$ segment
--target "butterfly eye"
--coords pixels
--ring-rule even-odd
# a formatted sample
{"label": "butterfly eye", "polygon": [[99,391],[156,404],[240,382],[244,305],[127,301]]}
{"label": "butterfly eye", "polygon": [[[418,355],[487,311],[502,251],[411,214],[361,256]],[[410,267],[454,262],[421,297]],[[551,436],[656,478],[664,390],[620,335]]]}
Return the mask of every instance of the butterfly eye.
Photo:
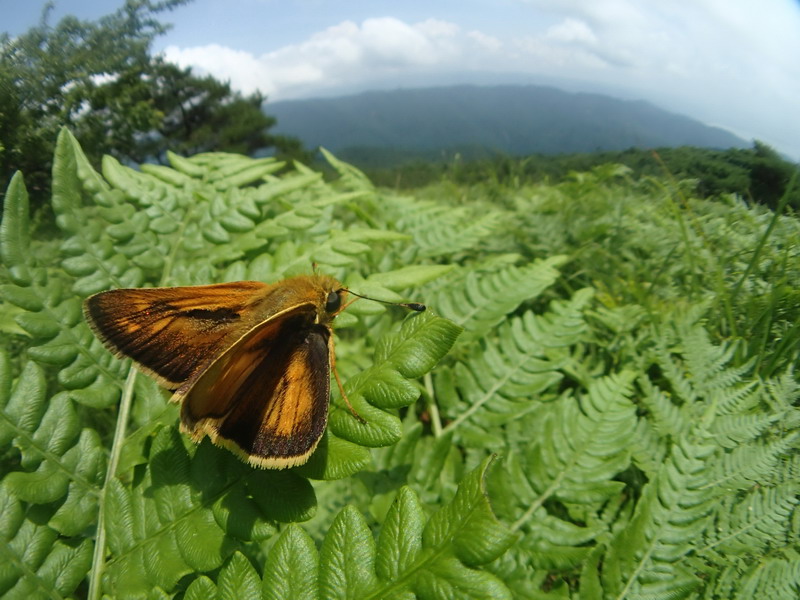
{"label": "butterfly eye", "polygon": [[338,292],[334,291],[328,294],[326,301],[325,310],[329,313],[333,313],[337,311],[341,306],[341,298]]}

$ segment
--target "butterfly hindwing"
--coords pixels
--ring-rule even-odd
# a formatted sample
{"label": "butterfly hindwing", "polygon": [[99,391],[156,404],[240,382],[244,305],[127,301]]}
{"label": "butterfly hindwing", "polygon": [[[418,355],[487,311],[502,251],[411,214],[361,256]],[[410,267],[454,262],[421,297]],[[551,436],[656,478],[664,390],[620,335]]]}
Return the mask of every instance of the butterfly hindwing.
{"label": "butterfly hindwing", "polygon": [[318,443],[327,421],[330,379],[331,332],[328,326],[315,323],[315,306],[302,305],[252,329],[199,374],[179,388],[175,395],[182,405],[182,429],[196,440],[208,435],[215,444],[226,446],[255,466],[271,468],[283,468],[305,462]]}

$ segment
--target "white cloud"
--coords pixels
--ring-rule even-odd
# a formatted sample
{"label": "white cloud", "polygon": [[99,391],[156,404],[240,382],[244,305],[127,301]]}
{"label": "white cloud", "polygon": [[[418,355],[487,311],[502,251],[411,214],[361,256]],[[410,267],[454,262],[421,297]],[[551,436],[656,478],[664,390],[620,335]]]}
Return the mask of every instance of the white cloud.
{"label": "white cloud", "polygon": [[[250,53],[215,44],[205,46],[185,48],[169,46],[164,49],[163,54],[167,60],[183,67],[190,67],[202,74],[210,74],[223,81],[230,81],[233,88],[246,93],[251,93],[260,87],[256,82],[267,83],[270,78],[262,63]],[[262,91],[267,91],[262,87]]]}
{"label": "white cloud", "polygon": [[597,38],[589,26],[583,21],[567,17],[564,21],[547,29],[545,36],[546,39],[558,42],[576,42],[584,44],[593,44],[597,42]]}
{"label": "white cloud", "polygon": [[392,18],[366,19],[361,28],[351,39],[361,47],[368,62],[377,66],[387,66],[392,67],[436,64],[452,58],[458,53],[458,48],[451,42],[459,29],[455,24],[434,20],[429,20],[413,25],[408,25],[397,19]]}
{"label": "white cloud", "polygon": [[503,46],[503,42],[496,37],[489,35],[477,30],[474,30],[467,33],[467,36],[483,48],[491,52],[498,52]]}
{"label": "white cloud", "polygon": [[[345,21],[317,33],[300,43],[286,46],[260,56],[219,46],[215,44],[183,49],[171,46],[163,50],[167,59],[182,66],[190,66],[221,79],[229,79],[234,88],[249,94],[257,89],[273,98],[291,96],[299,90],[317,86],[321,89],[356,83],[374,77],[384,77],[395,72],[455,65],[463,55],[463,36],[458,26],[449,22],[432,19],[410,25],[394,17],[365,19],[360,25],[350,21]],[[484,43],[491,43],[488,35]]]}

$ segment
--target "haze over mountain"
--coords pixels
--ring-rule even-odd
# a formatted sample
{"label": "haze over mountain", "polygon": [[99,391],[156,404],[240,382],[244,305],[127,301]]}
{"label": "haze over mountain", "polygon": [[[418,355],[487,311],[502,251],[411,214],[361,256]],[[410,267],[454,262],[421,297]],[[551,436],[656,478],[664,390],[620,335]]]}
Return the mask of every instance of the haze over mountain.
{"label": "haze over mountain", "polygon": [[276,133],[299,137],[308,148],[323,146],[344,158],[374,155],[433,157],[458,151],[470,158],[498,153],[514,155],[571,153],[687,145],[712,148],[749,147],[748,142],[723,129],[706,125],[690,118],[663,110],[648,102],[623,100],[597,94],[565,92],[551,87],[506,85],[486,87],[459,85],[459,86],[367,92],[351,96],[285,101],[267,104],[264,111],[277,118]]}

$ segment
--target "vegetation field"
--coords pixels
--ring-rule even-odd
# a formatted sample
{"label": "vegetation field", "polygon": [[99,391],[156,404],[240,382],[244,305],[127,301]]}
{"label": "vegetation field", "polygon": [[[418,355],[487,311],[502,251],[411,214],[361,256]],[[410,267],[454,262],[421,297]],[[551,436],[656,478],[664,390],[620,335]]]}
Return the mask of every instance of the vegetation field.
{"label": "vegetation field", "polygon": [[[208,152],[134,170],[107,156],[96,172],[73,135],[63,130],[56,146],[50,187],[57,231],[43,236],[31,227],[24,174],[16,174],[6,194],[0,236],[0,479],[0,596],[6,598],[369,599],[794,599],[800,595],[800,386],[796,369],[800,344],[800,221],[786,209],[788,194],[772,209],[732,195],[699,198],[693,181],[635,175],[619,164],[600,165],[554,184],[487,180],[467,185],[447,180],[408,192],[375,187],[360,171],[327,155],[336,176],[329,180],[301,164],[287,169],[274,159]],[[334,384],[329,425],[320,448],[305,466],[281,471],[256,470],[207,440],[197,445],[178,432],[178,409],[154,382],[105,350],[85,323],[80,306],[88,295],[111,288],[198,284],[252,279],[271,283],[315,267],[360,293],[391,301],[417,301],[429,306],[422,314],[359,299],[334,321],[336,365],[361,423],[344,405]]]}

